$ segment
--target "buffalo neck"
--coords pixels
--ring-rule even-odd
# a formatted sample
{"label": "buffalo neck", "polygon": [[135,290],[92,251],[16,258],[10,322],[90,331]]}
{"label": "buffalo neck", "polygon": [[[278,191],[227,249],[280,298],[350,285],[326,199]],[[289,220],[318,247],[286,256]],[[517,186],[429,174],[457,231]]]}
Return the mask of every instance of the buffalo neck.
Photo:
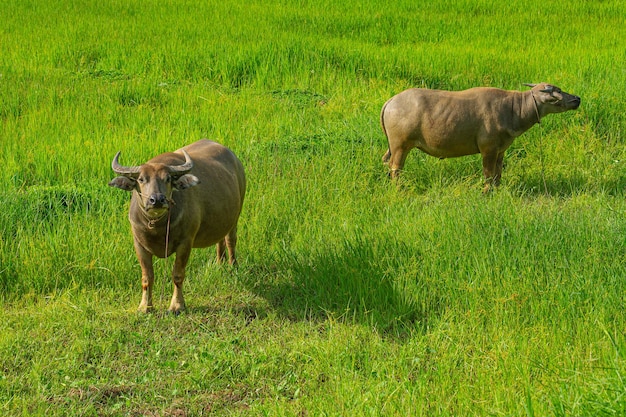
{"label": "buffalo neck", "polygon": [[536,124],[540,122],[539,110],[531,91],[527,91],[525,92],[515,92],[513,96],[512,105],[512,115],[511,119],[514,133],[514,136],[519,136]]}

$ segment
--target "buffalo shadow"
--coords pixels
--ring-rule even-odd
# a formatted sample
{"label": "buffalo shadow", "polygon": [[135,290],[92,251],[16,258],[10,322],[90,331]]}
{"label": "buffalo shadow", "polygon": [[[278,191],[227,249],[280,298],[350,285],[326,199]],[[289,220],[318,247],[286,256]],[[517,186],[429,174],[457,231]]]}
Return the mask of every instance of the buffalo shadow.
{"label": "buffalo shadow", "polygon": [[356,242],[345,241],[337,246],[311,249],[307,252],[284,250],[279,257],[266,262],[257,263],[238,274],[240,281],[254,294],[266,300],[274,311],[292,321],[323,321],[329,318],[359,323],[373,327],[385,335],[402,337],[416,330],[424,331],[432,318],[440,313],[441,303],[437,288],[428,283],[419,282],[419,277],[411,278],[413,282],[407,286],[397,282],[397,271],[402,270],[403,260],[407,260],[407,247],[399,243],[385,243],[380,247],[358,238]]}

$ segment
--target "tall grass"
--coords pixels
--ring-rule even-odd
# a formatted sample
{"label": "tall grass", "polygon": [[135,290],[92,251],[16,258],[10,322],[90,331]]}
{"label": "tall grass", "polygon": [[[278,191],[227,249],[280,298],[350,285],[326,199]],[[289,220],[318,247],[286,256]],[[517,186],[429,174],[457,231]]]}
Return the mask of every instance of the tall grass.
{"label": "tall grass", "polygon": [[[343,415],[623,415],[626,411],[624,376],[625,221],[624,91],[626,87],[624,10],[620,2],[459,1],[346,3],[331,1],[209,2],[172,1],[4,1],[0,28],[0,234],[0,409],[4,415]],[[221,269],[213,263],[213,248],[193,251],[185,284],[189,313],[180,317],[164,317],[172,259],[156,261],[158,314],[146,317],[133,314],[139,299],[139,271],[126,218],[128,195],[108,187],[111,157],[121,149],[125,163],[136,164],[204,137],[229,145],[245,164],[249,187],[239,229],[239,270]],[[579,111],[549,116],[515,142],[507,153],[502,189],[487,197],[481,194],[480,157],[438,160],[414,151],[398,184],[390,183],[380,159],[387,145],[377,121],[381,106],[392,95],[411,86],[462,90],[479,84],[519,90],[524,82],[552,82],[583,99]]]}

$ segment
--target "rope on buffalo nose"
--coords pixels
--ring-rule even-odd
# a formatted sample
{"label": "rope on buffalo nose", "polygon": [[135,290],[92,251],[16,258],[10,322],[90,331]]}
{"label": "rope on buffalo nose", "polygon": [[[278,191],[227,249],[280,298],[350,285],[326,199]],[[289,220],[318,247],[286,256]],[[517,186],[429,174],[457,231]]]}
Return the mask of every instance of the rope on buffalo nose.
{"label": "rope on buffalo nose", "polygon": [[171,208],[175,203],[171,196],[167,198],[169,206],[167,212],[167,219],[166,228],[164,262],[163,274],[164,276],[163,281],[163,285],[161,285],[161,295],[160,302],[162,305],[165,291],[165,284],[167,281],[168,261],[169,239],[171,220]]}
{"label": "rope on buffalo nose", "polygon": [[[146,209],[143,204],[143,200],[144,196],[141,192],[137,191],[138,195],[140,196],[139,203],[141,208],[141,212],[147,222],[149,229],[153,229],[157,226],[155,225],[164,218],[167,213],[169,215],[169,210],[162,215],[156,218],[152,218],[146,213]],[[172,204],[174,203],[171,198],[167,198],[168,203]],[[168,230],[169,228],[169,217],[168,218]]]}
{"label": "rope on buffalo nose", "polygon": [[543,129],[541,124],[539,124],[540,139],[539,150],[540,161],[541,171],[542,183],[543,181],[544,194],[546,195],[548,194],[548,190],[547,185],[545,174],[545,165],[543,149]]}
{"label": "rope on buffalo nose", "polygon": [[165,245],[164,264],[163,273],[164,277],[163,280],[163,285],[161,285],[161,293],[160,304],[164,303],[163,302],[165,290],[165,284],[167,281],[168,261],[168,253],[170,225],[171,217],[171,211],[169,208],[167,211],[167,219],[166,230]]}
{"label": "rope on buffalo nose", "polygon": [[537,118],[537,123],[539,124],[540,134],[540,144],[539,148],[540,158],[541,172],[542,180],[544,188],[544,192],[546,195],[548,194],[547,185],[545,177],[545,170],[543,150],[542,142],[543,138],[543,132],[542,127],[541,120],[536,99],[532,91],[531,90],[531,95],[533,99],[534,107]]}
{"label": "rope on buffalo nose", "polygon": [[536,99],[532,91],[530,92],[533,99],[535,114],[536,112],[537,120],[538,124],[541,124],[541,118],[539,113],[538,106]]}

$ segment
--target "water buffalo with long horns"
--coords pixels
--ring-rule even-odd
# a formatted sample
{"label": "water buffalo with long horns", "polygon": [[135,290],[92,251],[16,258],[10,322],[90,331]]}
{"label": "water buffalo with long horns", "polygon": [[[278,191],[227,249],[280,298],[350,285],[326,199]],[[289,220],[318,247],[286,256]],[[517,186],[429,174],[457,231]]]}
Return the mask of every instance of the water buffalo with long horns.
{"label": "water buffalo with long horns", "polygon": [[118,175],[108,185],[132,192],[129,214],[135,249],[142,271],[142,298],[138,310],[142,312],[153,310],[152,291],[154,281],[153,256],[164,258],[176,253],[172,274],[174,289],[169,311],[176,313],[186,309],[182,290],[186,266],[192,249],[217,245],[217,262],[225,261],[227,249],[230,264],[236,264],[235,248],[237,239],[237,225],[244,199],[246,184],[243,166],[233,152],[218,143],[203,139],[176,151],[159,155],[139,166],[122,166],[119,162],[120,151],[116,154],[112,162],[112,169]]}

